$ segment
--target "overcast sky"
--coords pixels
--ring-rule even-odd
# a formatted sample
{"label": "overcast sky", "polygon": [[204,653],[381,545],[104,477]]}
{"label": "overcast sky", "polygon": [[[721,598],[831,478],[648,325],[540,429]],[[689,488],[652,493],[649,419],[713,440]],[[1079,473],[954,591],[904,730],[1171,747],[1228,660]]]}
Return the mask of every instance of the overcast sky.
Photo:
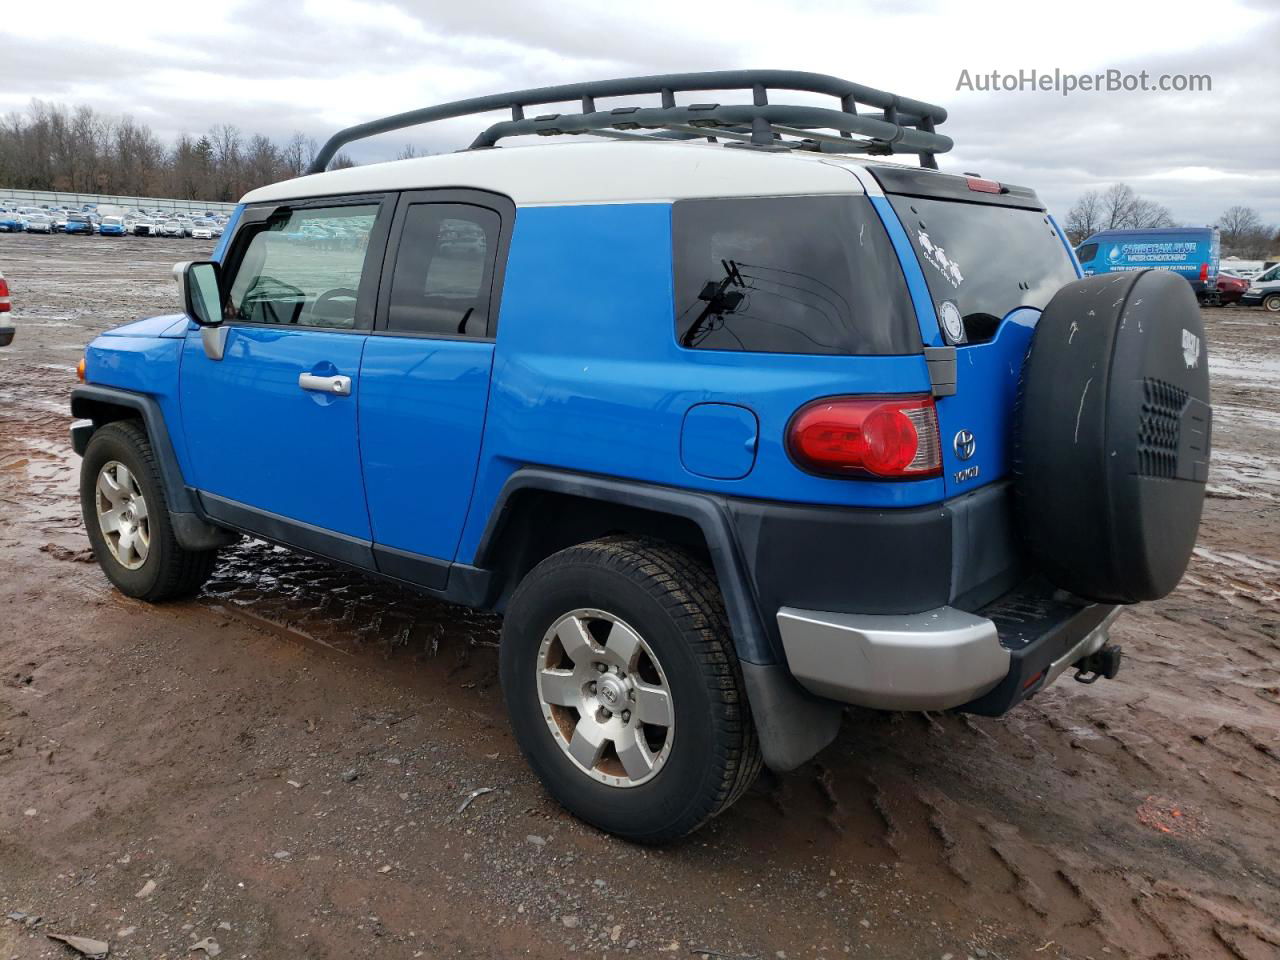
{"label": "overcast sky", "polygon": [[[1081,191],[1120,180],[1169,207],[1178,222],[1210,223],[1231,203],[1252,204],[1269,222],[1280,223],[1280,2],[1268,0],[1054,3],[907,0],[864,5],[850,0],[648,0],[641,4],[608,4],[593,0],[215,0],[201,4],[154,0],[51,0],[6,4],[0,27],[0,111],[23,110],[32,98],[94,107],[146,121],[164,140],[226,122],[282,140],[298,129],[322,141],[341,126],[408,109],[501,90],[656,72],[753,67],[793,68],[828,73],[946,106],[951,117],[940,129],[957,141],[954,151],[940,159],[943,171],[967,171],[1036,188],[1061,217]],[[956,89],[961,75],[1034,69],[1082,74],[1107,70],[1212,76],[1212,92],[1128,93],[981,92]],[[363,142],[349,151],[361,162],[392,158],[407,142],[430,151],[462,147],[481,126],[475,119]]]}

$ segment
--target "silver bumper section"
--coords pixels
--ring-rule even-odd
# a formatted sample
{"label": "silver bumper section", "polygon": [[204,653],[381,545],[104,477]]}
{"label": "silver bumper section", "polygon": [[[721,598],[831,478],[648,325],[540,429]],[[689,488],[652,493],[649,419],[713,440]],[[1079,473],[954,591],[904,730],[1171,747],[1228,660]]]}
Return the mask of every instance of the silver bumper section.
{"label": "silver bumper section", "polygon": [[[776,616],[790,671],[805,688],[818,695],[856,705],[889,710],[942,710],[968,703],[995,688],[1010,673],[1010,652],[1000,643],[996,625],[986,618],[946,606],[914,615],[870,615],[818,612],[782,607]],[[1113,614],[1053,663],[1042,687],[1070,664],[1103,646]]]}

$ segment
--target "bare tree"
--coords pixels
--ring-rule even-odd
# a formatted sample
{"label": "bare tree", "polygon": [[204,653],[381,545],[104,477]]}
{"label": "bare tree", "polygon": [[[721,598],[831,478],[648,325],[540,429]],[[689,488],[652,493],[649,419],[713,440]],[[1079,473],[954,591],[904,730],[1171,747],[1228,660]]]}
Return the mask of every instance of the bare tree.
{"label": "bare tree", "polygon": [[211,199],[226,201],[234,200],[242,194],[241,155],[242,144],[240,130],[232,124],[221,124],[212,128],[207,136],[213,148],[214,195]]}
{"label": "bare tree", "polygon": [[147,126],[128,116],[118,118],[99,113],[87,106],[70,107],[33,100],[25,112],[0,116],[0,185],[22,189],[60,190],[229,201],[260,185],[304,173],[315,154],[316,142],[299,131],[282,147],[260,134],[246,138],[236,126],[222,123],[198,138],[183,133],[167,148]]}
{"label": "bare tree", "polygon": [[1242,205],[1235,205],[1225,210],[1217,222],[1221,237],[1222,253],[1249,259],[1262,259],[1268,257],[1274,248],[1277,230],[1274,225],[1265,224],[1254,208]]}
{"label": "bare tree", "polygon": [[1067,232],[1073,242],[1078,243],[1100,230],[1111,229],[1142,229],[1174,226],[1173,218],[1167,207],[1151,199],[1142,197],[1126,184],[1116,183],[1102,191],[1088,191],[1079,198],[1068,213]]}
{"label": "bare tree", "polygon": [[1102,198],[1099,191],[1091,190],[1081,195],[1069,210],[1066,222],[1066,231],[1072,244],[1079,244],[1101,228]]}
{"label": "bare tree", "polygon": [[1175,225],[1170,212],[1167,207],[1155,201],[1145,198],[1137,198],[1131,207],[1127,227],[1133,229],[1171,227]]}
{"label": "bare tree", "polygon": [[330,170],[335,170],[351,168],[358,165],[346,152],[339,152],[332,160],[327,168]]}
{"label": "bare tree", "polygon": [[284,148],[281,156],[284,169],[287,175],[291,177],[297,177],[303,175],[309,167],[316,152],[316,141],[301,132],[295,132],[289,142]]}
{"label": "bare tree", "polygon": [[415,146],[407,143],[400,151],[395,158],[398,160],[412,159],[419,156],[418,152]]}
{"label": "bare tree", "polygon": [[255,183],[267,183],[283,178],[283,167],[278,150],[267,137],[257,134],[251,138],[246,149],[242,171],[248,182]]}
{"label": "bare tree", "polygon": [[1115,183],[1103,193],[1101,198],[1102,212],[1103,229],[1122,229],[1128,227],[1131,214],[1137,198],[1133,190],[1127,184]]}

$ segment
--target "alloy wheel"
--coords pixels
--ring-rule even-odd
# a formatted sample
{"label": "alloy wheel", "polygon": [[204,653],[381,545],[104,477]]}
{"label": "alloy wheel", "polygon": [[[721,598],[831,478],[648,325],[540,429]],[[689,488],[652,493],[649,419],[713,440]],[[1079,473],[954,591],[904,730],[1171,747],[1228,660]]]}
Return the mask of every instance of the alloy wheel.
{"label": "alloy wheel", "polygon": [[635,787],[655,777],[669,758],[674,734],[674,716],[669,683],[653,650],[637,632],[619,618],[602,610],[576,609],[557,620],[544,636],[536,662],[536,683],[541,709],[554,740],[579,770],[598,781],[616,787]]}

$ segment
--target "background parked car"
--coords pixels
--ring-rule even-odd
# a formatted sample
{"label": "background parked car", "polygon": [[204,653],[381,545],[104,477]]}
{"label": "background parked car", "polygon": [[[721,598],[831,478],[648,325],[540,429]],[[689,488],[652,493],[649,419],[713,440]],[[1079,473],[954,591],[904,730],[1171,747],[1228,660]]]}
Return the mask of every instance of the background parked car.
{"label": "background parked car", "polygon": [[30,233],[40,233],[51,234],[53,231],[52,220],[47,214],[34,214],[27,218],[26,225],[26,231]]}
{"label": "background parked car", "polygon": [[1220,260],[1220,270],[1237,277],[1247,280],[1251,280],[1266,269],[1266,264],[1261,260],[1243,260],[1234,256]]}
{"label": "background parked car", "polygon": [[161,228],[161,235],[168,237],[184,237],[184,231],[181,223],[177,219],[172,219],[164,222]]}
{"label": "background parked car", "polygon": [[193,221],[192,229],[190,235],[192,238],[201,239],[212,239],[214,236],[214,225],[211,220],[203,219]]}
{"label": "background parked car", "polygon": [[126,231],[123,218],[115,216],[108,216],[101,219],[99,226],[99,231],[102,236],[122,236],[126,235]]}
{"label": "background parked car", "polygon": [[1249,285],[1241,300],[1244,305],[1260,305],[1269,312],[1280,313],[1280,263],[1269,268],[1251,280]]}
{"label": "background parked car", "polygon": [[57,209],[51,212],[52,224],[54,232],[64,232],[66,224],[68,212],[64,209]]}
{"label": "background parked car", "polygon": [[94,233],[94,226],[88,214],[81,212],[72,212],[68,214],[64,232],[68,234],[82,234],[90,236]]}
{"label": "background parked car", "polygon": [[0,232],[23,232],[26,226],[25,219],[15,210],[2,210],[0,213]]}
{"label": "background parked car", "polygon": [[1236,303],[1240,301],[1250,285],[1250,281],[1244,278],[1227,273],[1219,273],[1216,285],[1216,298],[1206,298],[1205,302],[1211,305],[1227,305]]}
{"label": "background parked car", "polygon": [[132,234],[136,236],[155,236],[159,234],[159,226],[154,220],[148,217],[137,217],[132,222]]}

